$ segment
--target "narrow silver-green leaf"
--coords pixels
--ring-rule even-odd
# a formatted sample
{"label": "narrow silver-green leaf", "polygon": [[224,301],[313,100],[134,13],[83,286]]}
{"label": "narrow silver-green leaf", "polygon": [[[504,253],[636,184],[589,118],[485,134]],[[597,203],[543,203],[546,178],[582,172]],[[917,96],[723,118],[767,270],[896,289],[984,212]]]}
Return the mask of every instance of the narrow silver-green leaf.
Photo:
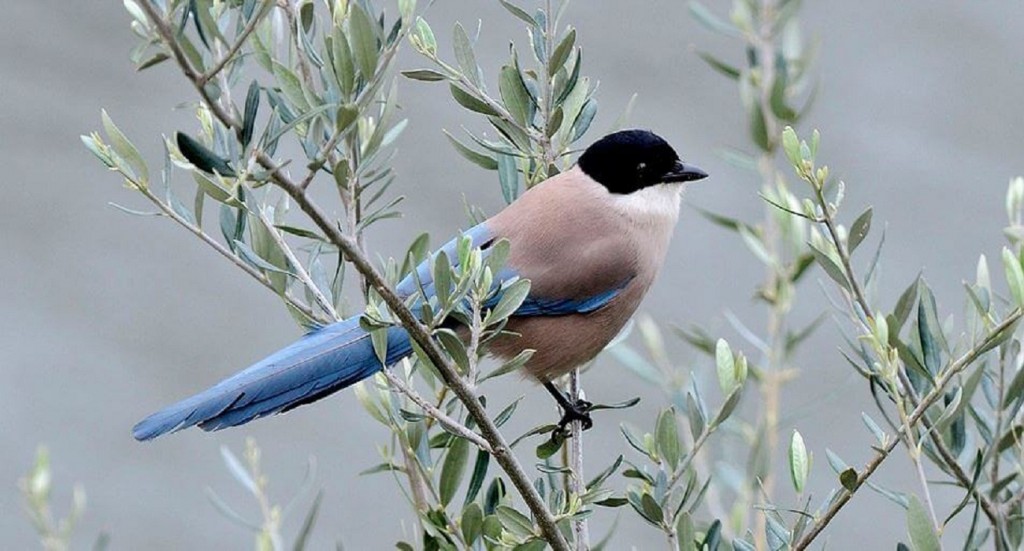
{"label": "narrow silver-green leaf", "polygon": [[519,196],[520,180],[517,164],[515,157],[505,154],[498,154],[496,161],[501,191],[506,204],[510,204]]}
{"label": "narrow silver-green leaf", "polygon": [[115,124],[109,116],[106,110],[102,110],[101,115],[102,123],[109,138],[111,147],[117,155],[126,161],[130,170],[139,181],[144,184],[148,182],[149,176],[147,167],[138,150]]}
{"label": "narrow silver-green leaf", "polygon": [[564,65],[572,51],[575,44],[577,34],[575,29],[571,29],[557,46],[551,56],[547,67],[549,76],[557,73]]}
{"label": "narrow silver-green leaf", "polygon": [[373,28],[374,24],[359,3],[352,2],[350,6],[350,30],[352,42],[352,50],[361,73],[366,80],[370,80],[374,76],[380,52],[377,45],[377,37]]}
{"label": "narrow silver-green leaf", "polygon": [[465,29],[458,21],[455,25],[453,33],[453,47],[456,60],[464,75],[477,87],[481,86],[480,70],[475,55],[472,43]]}
{"label": "narrow silver-green leaf", "polygon": [[457,103],[470,110],[479,113],[491,116],[498,116],[498,112],[492,107],[484,101],[477,98],[455,85],[451,83],[450,92]]}
{"label": "narrow silver-green leaf", "polygon": [[503,290],[501,297],[496,305],[489,313],[486,318],[486,323],[489,325],[497,323],[509,317],[518,309],[529,294],[530,286],[530,281],[521,279],[516,281]]}
{"label": "narrow silver-green leaf", "polygon": [[869,206],[854,222],[851,227],[849,232],[848,243],[850,253],[852,253],[861,243],[870,231],[873,209]]}
{"label": "narrow silver-green leaf", "polygon": [[797,493],[802,493],[805,486],[810,467],[810,458],[807,452],[802,436],[798,431],[794,430],[792,436],[789,451],[789,464],[792,481]]}
{"label": "narrow silver-green leaf", "polygon": [[450,503],[460,484],[466,467],[469,449],[469,441],[460,437],[454,437],[442,466],[439,484],[439,495],[441,503],[446,506]]}
{"label": "narrow silver-green leaf", "polygon": [[667,408],[661,412],[657,420],[656,427],[656,441],[659,454],[664,458],[672,469],[675,470],[679,463],[682,453],[682,447],[675,412],[673,408]]}
{"label": "narrow silver-green leaf", "polygon": [[409,79],[430,82],[446,80],[447,78],[444,74],[430,69],[417,69],[413,70],[400,71],[402,75]]}
{"label": "narrow silver-green leaf", "polygon": [[821,250],[811,243],[808,244],[815,259],[829,277],[844,289],[850,291],[850,285],[842,269],[828,254]]}
{"label": "narrow silver-green leaf", "polygon": [[907,524],[909,535],[915,551],[940,551],[941,547],[938,536],[932,523],[930,515],[916,495],[911,495],[907,512]]}

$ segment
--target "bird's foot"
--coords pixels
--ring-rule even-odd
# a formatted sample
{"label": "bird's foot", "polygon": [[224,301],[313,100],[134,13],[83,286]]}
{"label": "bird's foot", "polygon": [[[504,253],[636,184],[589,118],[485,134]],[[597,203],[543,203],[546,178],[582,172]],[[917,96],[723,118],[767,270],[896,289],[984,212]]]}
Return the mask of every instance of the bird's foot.
{"label": "bird's foot", "polygon": [[591,402],[581,399],[569,404],[563,405],[563,416],[558,424],[559,431],[565,435],[569,435],[568,426],[571,422],[580,421],[583,430],[589,430],[593,425],[593,421],[590,415],[590,409],[594,406]]}

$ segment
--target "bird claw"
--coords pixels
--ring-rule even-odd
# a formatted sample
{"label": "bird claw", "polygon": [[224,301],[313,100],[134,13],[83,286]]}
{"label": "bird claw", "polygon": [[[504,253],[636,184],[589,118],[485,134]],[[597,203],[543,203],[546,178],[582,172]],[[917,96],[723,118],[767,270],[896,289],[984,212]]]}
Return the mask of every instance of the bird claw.
{"label": "bird claw", "polygon": [[564,414],[558,424],[559,431],[564,434],[568,435],[569,431],[567,429],[569,424],[576,421],[580,422],[583,430],[588,430],[593,427],[593,421],[590,415],[590,408],[594,407],[591,402],[580,399],[571,404],[571,407],[563,407]]}

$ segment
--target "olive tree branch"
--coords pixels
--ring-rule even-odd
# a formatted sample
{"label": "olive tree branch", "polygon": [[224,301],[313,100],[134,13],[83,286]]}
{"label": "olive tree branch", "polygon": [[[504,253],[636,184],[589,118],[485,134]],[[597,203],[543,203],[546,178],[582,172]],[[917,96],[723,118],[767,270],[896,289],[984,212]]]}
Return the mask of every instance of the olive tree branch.
{"label": "olive tree branch", "polygon": [[290,306],[311,320],[323,323],[331,321],[316,313],[310,306],[299,301],[286,291],[279,292],[267,276],[258,269],[247,263],[199,227],[175,212],[173,208],[160,199],[146,186],[137,181],[132,180],[127,174],[122,173],[134,186],[144,196],[158,207],[163,215],[169,218],[183,227],[230,261],[261,284],[279,296]]}
{"label": "olive tree branch", "polygon": [[[1006,318],[992,328],[981,341],[957,359],[937,378],[933,387],[921,400],[920,404],[907,416],[908,426],[914,425],[924,416],[928,409],[943,396],[944,390],[951,380],[969,366],[982,354],[996,345],[994,341],[1020,321],[1024,311],[1017,307]],[[844,491],[814,523],[803,537],[793,545],[794,551],[800,551],[807,548],[850,500],[856,492],[888,457],[902,439],[906,427],[901,427],[900,432],[876,453],[857,475],[850,488]]]}
{"label": "olive tree branch", "polygon": [[447,415],[423,397],[408,385],[389,368],[385,368],[381,371],[388,382],[424,410],[429,416],[437,421],[450,432],[468,440],[478,447],[488,453],[493,453],[491,446],[487,441],[464,425]]}
{"label": "olive tree branch", "polygon": [[[531,511],[544,537],[555,551],[569,551],[569,546],[557,527],[555,520],[503,436],[488,415],[472,389],[459,375],[455,368],[431,337],[429,331],[409,309],[362,252],[356,240],[342,232],[337,226],[291,177],[265,152],[259,151],[256,156],[257,162],[267,170],[273,183],[287,193],[327,237],[330,241],[342,251],[398,318],[414,342],[419,345],[427,357],[436,367],[447,385],[453,390],[480,428],[483,436],[490,446],[492,455],[509,477]],[[168,23],[151,2],[141,2],[141,6],[175,59],[185,77],[191,81],[204,102],[219,121],[240,136],[242,128],[235,118],[217,103],[198,81],[199,75],[187,60]]]}
{"label": "olive tree branch", "polygon": [[253,15],[242,30],[237,35],[235,41],[218,61],[201,75],[197,81],[200,86],[204,86],[211,80],[217,76],[233,59],[247,41],[249,37],[255,30],[274,4],[274,0],[263,0],[263,1],[257,12]]}
{"label": "olive tree branch", "polygon": [[271,237],[284,254],[294,270],[298,278],[311,293],[321,309],[331,317],[333,322],[341,319],[333,305],[314,282],[308,272],[299,261],[279,230],[274,225],[267,215],[264,209],[258,207],[258,217],[269,233]]}

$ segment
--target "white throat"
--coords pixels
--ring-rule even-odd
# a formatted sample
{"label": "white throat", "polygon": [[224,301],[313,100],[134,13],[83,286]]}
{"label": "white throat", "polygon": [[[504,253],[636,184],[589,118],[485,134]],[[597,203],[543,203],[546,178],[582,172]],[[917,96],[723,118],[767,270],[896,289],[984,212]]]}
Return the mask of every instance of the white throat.
{"label": "white throat", "polygon": [[670,227],[674,226],[678,218],[683,187],[682,183],[667,183],[650,186],[626,195],[612,195],[612,206],[621,214],[631,219],[635,224],[644,225],[666,225]]}

